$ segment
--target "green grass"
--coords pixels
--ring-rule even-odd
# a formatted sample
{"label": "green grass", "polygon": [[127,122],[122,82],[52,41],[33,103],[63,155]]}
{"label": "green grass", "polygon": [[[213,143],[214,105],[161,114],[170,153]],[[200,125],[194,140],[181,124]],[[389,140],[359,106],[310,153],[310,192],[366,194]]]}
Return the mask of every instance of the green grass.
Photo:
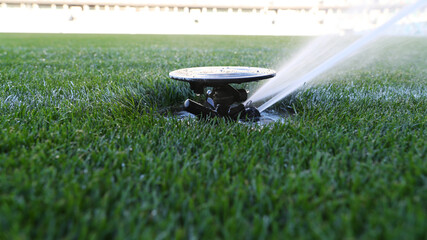
{"label": "green grass", "polygon": [[427,73],[427,40],[422,38],[407,39],[410,57],[384,55],[380,60],[366,68],[344,71],[329,77],[329,83],[298,91],[274,107],[277,111],[293,109],[295,115],[285,118],[283,122],[261,127],[221,121],[209,122],[164,117],[165,111],[194,95],[186,84],[170,80],[167,73],[178,68],[217,65],[240,65],[275,68],[307,39],[302,38],[274,37],[95,35],[0,34],[0,239],[103,239],[108,238],[131,239],[210,238],[245,239],[281,239],[285,238],[324,239],[425,239],[427,235],[427,163],[426,159]]}

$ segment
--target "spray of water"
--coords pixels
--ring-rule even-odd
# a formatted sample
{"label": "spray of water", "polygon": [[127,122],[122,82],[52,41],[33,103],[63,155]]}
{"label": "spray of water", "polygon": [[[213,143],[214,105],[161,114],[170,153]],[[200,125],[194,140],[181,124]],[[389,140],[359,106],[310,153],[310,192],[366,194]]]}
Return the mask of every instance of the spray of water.
{"label": "spray of water", "polygon": [[333,36],[325,36],[316,39],[304,49],[278,72],[276,77],[270,80],[258,89],[245,103],[251,102],[255,103],[271,97],[268,101],[261,105],[258,109],[261,112],[268,108],[305,84],[315,79],[320,75],[325,73],[333,67],[354,55],[364,47],[375,40],[383,33],[400,20],[411,13],[427,4],[427,0],[420,0],[415,3],[406,7],[385,23],[379,27],[365,34],[356,40],[349,38],[343,40]]}

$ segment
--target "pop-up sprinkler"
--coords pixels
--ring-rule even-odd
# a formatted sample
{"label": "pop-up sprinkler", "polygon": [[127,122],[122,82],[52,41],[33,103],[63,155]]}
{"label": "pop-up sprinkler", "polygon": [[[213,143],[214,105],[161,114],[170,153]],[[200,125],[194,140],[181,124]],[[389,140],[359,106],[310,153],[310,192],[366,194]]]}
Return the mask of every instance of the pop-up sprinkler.
{"label": "pop-up sprinkler", "polygon": [[[184,103],[184,110],[201,118],[220,117],[235,120],[241,119],[244,120],[258,121],[260,117],[260,112],[254,107],[249,104],[245,106],[241,103],[247,100],[247,91],[244,89],[235,89],[230,84],[237,84],[271,78],[275,76],[275,71],[263,68],[243,67],[202,67],[181,69],[174,71],[169,74],[170,78],[190,83],[190,88],[197,94],[206,94],[206,99],[204,103],[199,103],[188,98]],[[205,92],[205,88],[211,88]]]}

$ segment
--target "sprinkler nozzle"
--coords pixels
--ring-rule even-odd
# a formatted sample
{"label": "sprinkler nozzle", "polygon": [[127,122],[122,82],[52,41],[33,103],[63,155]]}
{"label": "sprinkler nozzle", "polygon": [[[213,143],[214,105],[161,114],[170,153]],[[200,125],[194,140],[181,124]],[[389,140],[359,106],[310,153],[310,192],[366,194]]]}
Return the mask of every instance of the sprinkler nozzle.
{"label": "sprinkler nozzle", "polygon": [[[209,118],[218,117],[236,121],[238,120],[247,121],[259,121],[260,117],[260,113],[250,102],[245,105],[241,102],[247,100],[247,91],[244,89],[236,89],[227,84],[227,85],[216,86],[206,92],[206,101],[202,104],[189,99],[184,102],[184,110],[197,116],[197,117],[206,119]],[[203,85],[192,83],[190,85],[194,92],[198,93],[203,89]]]}
{"label": "sprinkler nozzle", "polygon": [[239,104],[233,107],[230,107],[228,114],[232,119],[236,120],[238,119],[246,121],[259,121],[260,117],[261,117],[260,113],[255,107],[251,106],[245,107],[243,104]]}
{"label": "sprinkler nozzle", "polygon": [[205,118],[208,117],[214,117],[219,115],[214,111],[190,99],[187,99],[184,103],[184,110],[193,114],[197,116],[200,116]]}
{"label": "sprinkler nozzle", "polygon": [[193,114],[199,117],[204,118],[221,117],[226,118],[232,120],[255,121],[259,120],[261,116],[259,111],[255,107],[251,106],[245,106],[241,103],[230,107],[222,105],[218,105],[216,109],[214,110],[207,107],[188,98],[184,103],[184,110]]}
{"label": "sprinkler nozzle", "polygon": [[261,115],[257,108],[250,106],[245,108],[245,117],[247,120],[254,121],[259,121],[261,117]]}

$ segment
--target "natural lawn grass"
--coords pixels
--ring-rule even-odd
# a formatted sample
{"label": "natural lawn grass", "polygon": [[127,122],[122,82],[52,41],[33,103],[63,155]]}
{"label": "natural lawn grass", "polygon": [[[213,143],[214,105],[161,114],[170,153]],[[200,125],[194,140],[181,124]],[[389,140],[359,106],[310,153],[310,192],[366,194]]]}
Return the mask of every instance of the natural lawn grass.
{"label": "natural lawn grass", "polygon": [[423,38],[407,39],[407,50],[413,53],[410,57],[383,54],[383,58],[366,68],[361,68],[333,75],[330,82],[316,87],[302,89],[275,106],[276,110],[290,110],[296,113],[282,122],[262,127],[231,122],[165,118],[163,113],[172,106],[178,106],[188,97],[195,97],[186,84],[170,80],[167,73],[178,68],[219,65],[241,65],[273,68],[307,39],[300,38],[268,37],[82,35],[0,34],[0,239],[64,239],[113,238],[129,239],[212,238],[245,239],[300,238],[425,239],[427,235],[427,167],[426,153],[427,73],[427,40]]}

